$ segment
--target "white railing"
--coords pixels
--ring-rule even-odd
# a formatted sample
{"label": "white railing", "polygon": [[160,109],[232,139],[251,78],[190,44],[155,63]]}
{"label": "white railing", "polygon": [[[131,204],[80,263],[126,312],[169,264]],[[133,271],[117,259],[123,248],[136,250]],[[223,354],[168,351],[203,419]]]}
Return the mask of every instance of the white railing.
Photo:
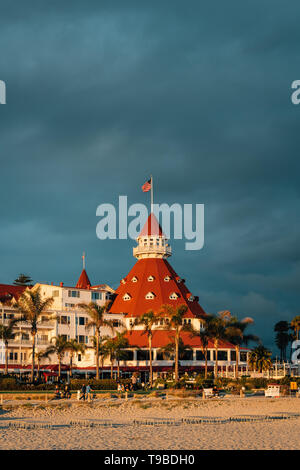
{"label": "white railing", "polygon": [[167,246],[140,246],[140,245],[134,248],[133,249],[133,255],[147,253],[154,253],[171,255],[172,251],[171,247]]}

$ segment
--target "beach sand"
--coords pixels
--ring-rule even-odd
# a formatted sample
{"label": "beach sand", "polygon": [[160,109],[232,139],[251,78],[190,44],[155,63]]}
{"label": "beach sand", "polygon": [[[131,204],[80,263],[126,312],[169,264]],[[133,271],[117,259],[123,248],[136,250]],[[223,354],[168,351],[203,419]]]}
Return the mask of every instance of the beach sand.
{"label": "beach sand", "polygon": [[[261,397],[242,398],[231,397],[229,398],[204,400],[176,399],[133,399],[126,401],[118,399],[99,398],[92,403],[80,403],[75,400],[43,403],[44,402],[19,402],[6,400],[0,413],[0,449],[63,449],[146,450],[156,450],[249,449],[300,449],[300,418],[266,420],[255,422],[242,422],[187,424],[181,422],[182,418],[216,417],[221,418],[236,417],[240,415],[271,415],[283,413],[300,415],[300,399],[287,397],[272,399]],[[26,429],[8,427],[13,423],[34,423],[38,426],[43,426],[48,423],[52,425],[51,429],[43,428]],[[134,420],[142,420],[147,418],[152,422],[159,421],[157,425],[134,424]],[[70,424],[70,421],[85,420],[82,426]],[[102,426],[106,419],[113,426]],[[160,424],[165,419],[171,420],[170,424]],[[89,423],[98,424],[90,428]],[[177,424],[172,424],[173,419]]]}

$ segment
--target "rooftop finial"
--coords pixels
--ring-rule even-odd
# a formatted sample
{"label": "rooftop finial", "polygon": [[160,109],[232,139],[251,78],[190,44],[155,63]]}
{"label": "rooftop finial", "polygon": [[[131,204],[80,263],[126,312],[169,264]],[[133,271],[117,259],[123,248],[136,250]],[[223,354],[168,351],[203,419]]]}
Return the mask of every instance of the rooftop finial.
{"label": "rooftop finial", "polygon": [[85,266],[86,262],[85,264],[86,255],[84,251],[82,255],[83,269],[85,269]]}

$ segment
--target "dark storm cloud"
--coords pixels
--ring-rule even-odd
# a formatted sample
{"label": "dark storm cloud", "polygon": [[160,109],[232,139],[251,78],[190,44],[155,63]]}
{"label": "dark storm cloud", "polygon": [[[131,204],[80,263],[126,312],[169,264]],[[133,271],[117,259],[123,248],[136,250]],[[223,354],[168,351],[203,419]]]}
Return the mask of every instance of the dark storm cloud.
{"label": "dark storm cloud", "polygon": [[80,254],[85,249],[88,254],[88,270],[93,282],[107,282],[115,287],[134,262],[131,255],[132,241],[100,241],[95,238],[96,208],[102,202],[117,202],[119,194],[128,194],[129,203],[148,201],[148,196],[141,193],[140,187],[151,172],[155,179],[155,196],[158,202],[205,203],[205,247],[199,252],[185,252],[183,242],[172,241],[175,255],[170,261],[197,295],[207,312],[231,308],[235,314],[252,316],[265,343],[271,347],[274,322],[292,317],[298,310],[299,256],[299,129],[300,109],[290,103],[290,83],[299,77],[299,30],[297,19],[300,8],[296,2],[290,2],[288,7],[281,2],[229,2],[163,1],[158,2],[41,1],[11,2],[2,0],[0,4],[0,78],[7,83],[7,105],[0,107],[1,206],[0,255],[1,282],[9,282],[21,271],[27,271],[37,280],[74,282],[80,271]]}

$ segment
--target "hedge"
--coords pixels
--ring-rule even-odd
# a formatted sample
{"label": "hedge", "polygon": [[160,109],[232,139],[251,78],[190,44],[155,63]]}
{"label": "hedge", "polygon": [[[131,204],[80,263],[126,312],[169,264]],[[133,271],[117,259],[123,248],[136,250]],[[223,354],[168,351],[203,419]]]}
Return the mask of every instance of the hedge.
{"label": "hedge", "polygon": [[[117,386],[118,382],[116,380],[106,379],[99,380],[93,379],[88,380],[80,379],[71,379],[70,384],[71,391],[72,390],[80,390],[84,383],[85,385],[89,384],[91,386],[92,390],[117,390]],[[124,385],[132,383],[130,379],[120,379],[119,382]]]}
{"label": "hedge", "polygon": [[[2,378],[0,381],[0,391],[7,391],[11,390],[18,391],[18,390],[23,391],[51,390],[55,389],[56,384],[45,383],[36,385],[32,384],[21,384],[14,378]],[[76,390],[80,389],[84,383],[85,385],[89,384],[93,390],[117,390],[117,381],[108,379],[98,380],[92,379],[88,380],[80,379],[71,379],[70,384],[71,390]],[[130,379],[121,379],[120,382],[125,385],[131,383]],[[63,384],[58,386],[62,389]]]}

